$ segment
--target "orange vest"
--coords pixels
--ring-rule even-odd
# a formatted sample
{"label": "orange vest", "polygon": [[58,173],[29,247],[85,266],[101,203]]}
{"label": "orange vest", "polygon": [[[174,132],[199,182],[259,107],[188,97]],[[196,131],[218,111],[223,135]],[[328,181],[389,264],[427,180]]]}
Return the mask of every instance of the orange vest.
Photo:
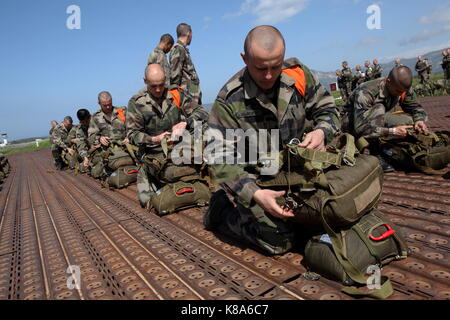
{"label": "orange vest", "polygon": [[299,93],[303,96],[305,96],[306,92],[306,79],[304,73],[304,71],[298,66],[294,66],[286,69],[283,69],[282,72],[288,76],[296,80],[295,85]]}
{"label": "orange vest", "polygon": [[121,121],[125,123],[126,119],[124,114],[123,112],[123,108],[119,108],[117,111],[118,113],[118,117]]}
{"label": "orange vest", "polygon": [[181,104],[181,96],[179,90],[177,88],[167,91],[172,95],[173,99],[173,101],[178,108],[180,108]]}

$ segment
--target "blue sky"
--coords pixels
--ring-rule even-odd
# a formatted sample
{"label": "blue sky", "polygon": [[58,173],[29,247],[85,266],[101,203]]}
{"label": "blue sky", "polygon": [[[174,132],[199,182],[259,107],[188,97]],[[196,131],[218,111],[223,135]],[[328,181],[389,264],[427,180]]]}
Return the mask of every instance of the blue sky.
{"label": "blue sky", "polygon": [[[8,133],[10,140],[47,135],[50,119],[59,120],[70,114],[76,121],[76,109],[84,107],[94,113],[98,108],[96,99],[98,91],[107,90],[112,92],[114,105],[125,106],[131,96],[143,87],[142,77],[148,55],[156,45],[162,33],[171,33],[174,37],[177,24],[184,21],[193,27],[193,39],[190,49],[193,60],[200,77],[205,103],[213,102],[219,90],[228,79],[243,66],[240,56],[244,38],[250,29],[259,24],[272,24],[278,27],[286,38],[288,56],[296,56],[311,68],[322,71],[332,71],[339,67],[341,60],[348,60],[351,65],[359,64],[368,59],[388,60],[397,56],[410,57],[450,45],[450,1],[426,1],[388,0],[380,1],[348,0],[258,0],[204,1],[100,0],[31,0],[0,1],[0,112],[0,133]],[[371,4],[378,4],[381,10],[381,30],[369,30],[365,24],[369,16],[365,11]],[[65,26],[69,15],[65,11],[72,4],[81,8],[81,30],[70,30]]]}

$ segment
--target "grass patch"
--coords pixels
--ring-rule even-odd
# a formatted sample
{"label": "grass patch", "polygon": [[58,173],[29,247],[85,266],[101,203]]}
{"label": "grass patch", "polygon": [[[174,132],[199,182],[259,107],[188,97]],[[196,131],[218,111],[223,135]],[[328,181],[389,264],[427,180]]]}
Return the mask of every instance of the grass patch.
{"label": "grass patch", "polygon": [[16,153],[33,150],[37,150],[51,147],[50,141],[47,139],[40,142],[39,143],[39,148],[38,146],[37,148],[35,143],[32,145],[26,147],[16,148],[12,148],[5,150],[0,150],[0,154],[4,154],[4,155]]}

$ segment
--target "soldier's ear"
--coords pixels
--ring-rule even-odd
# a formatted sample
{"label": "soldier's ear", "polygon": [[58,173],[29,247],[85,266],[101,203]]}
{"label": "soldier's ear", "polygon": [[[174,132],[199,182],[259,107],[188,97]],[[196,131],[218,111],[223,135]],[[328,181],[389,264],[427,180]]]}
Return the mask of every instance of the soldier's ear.
{"label": "soldier's ear", "polygon": [[245,53],[240,53],[241,56],[243,60],[246,65],[248,64],[247,61],[247,59]]}

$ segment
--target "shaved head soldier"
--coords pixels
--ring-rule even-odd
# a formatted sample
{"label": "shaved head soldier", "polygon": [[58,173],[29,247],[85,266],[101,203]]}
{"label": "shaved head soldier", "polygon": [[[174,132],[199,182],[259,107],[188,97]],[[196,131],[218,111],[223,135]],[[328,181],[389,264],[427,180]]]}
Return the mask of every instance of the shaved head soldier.
{"label": "shaved head soldier", "polygon": [[192,31],[191,26],[185,23],[182,23],[177,26],[177,41],[170,51],[169,61],[170,69],[170,85],[175,85],[180,87],[189,93],[200,106],[201,104],[202,93],[200,87],[200,81],[197,73],[191,58],[190,53],[187,47],[191,44],[192,38]]}
{"label": "shaved head soldier", "polygon": [[125,122],[126,120],[126,107],[114,107],[112,97],[110,93],[106,91],[103,91],[98,94],[98,103],[101,109],[96,112],[92,117],[88,131],[89,141],[90,145],[97,145],[101,144],[102,146],[107,147],[111,145],[111,143],[117,143],[119,144],[127,142]]}
{"label": "shaved head soldier", "polygon": [[174,41],[173,37],[169,34],[165,34],[161,36],[160,41],[157,47],[153,51],[150,55],[148,59],[148,64],[157,64],[161,65],[166,75],[166,85],[169,86],[170,84],[170,67],[168,63],[166,55],[171,49],[173,47]]}
{"label": "shaved head soldier", "polygon": [[[128,105],[127,123],[128,137],[133,144],[139,147],[139,159],[149,158],[154,159],[164,159],[162,141],[165,136],[169,136],[167,143],[172,144],[177,142],[184,129],[193,129],[194,121],[206,122],[208,115],[186,92],[175,86],[167,88],[165,84],[165,73],[159,64],[149,64],[145,70],[144,82],[147,86],[131,98]],[[157,190],[153,186],[161,186],[159,178],[152,175],[152,171],[144,160],[139,164],[137,182],[138,197],[142,207],[148,207],[151,198]]]}
{"label": "shaved head soldier", "polygon": [[404,66],[403,65],[402,63],[401,65],[401,60],[398,58],[397,57],[394,61],[394,67]]}
{"label": "shaved head soldier", "polygon": [[342,70],[342,75],[344,87],[344,95],[346,95],[342,98],[346,101],[347,101],[349,96],[350,96],[352,89],[352,85],[353,77],[351,69],[348,65],[348,63],[347,61],[343,61],[342,64],[343,69]]}
{"label": "shaved head soldier", "polygon": [[422,56],[418,56],[418,60],[416,64],[415,69],[417,71],[420,78],[421,85],[422,84],[428,84],[429,75],[428,70],[428,66],[426,62],[424,61]]}
{"label": "shaved head soldier", "polygon": [[373,79],[377,79],[381,77],[382,77],[382,72],[383,70],[380,64],[379,64],[377,59],[374,59],[373,62],[373,67],[374,65],[373,72],[373,76],[372,74]]}
{"label": "shaved head soldier", "polygon": [[373,70],[370,64],[370,61],[365,61],[365,64],[364,64],[366,68],[365,73],[365,80],[366,82],[372,80],[373,80]]}
{"label": "shaved head soldier", "polygon": [[[213,179],[223,188],[211,198],[211,204],[204,217],[204,224],[208,230],[220,229],[242,240],[247,241],[272,254],[280,254],[291,249],[294,241],[293,222],[286,220],[294,216],[292,211],[277,204],[276,199],[284,196],[284,192],[260,188],[256,183],[257,175],[256,164],[250,163],[247,158],[243,164],[225,163],[228,158],[234,158],[236,143],[226,132],[244,131],[252,134],[249,140],[255,140],[253,148],[262,143],[260,131],[279,132],[279,138],[269,144],[273,151],[277,146],[279,151],[294,138],[299,139],[301,147],[317,150],[321,150],[340,130],[340,123],[336,106],[333,98],[308,68],[295,58],[285,60],[285,41],[279,30],[272,26],[259,26],[250,31],[244,43],[244,51],[241,55],[246,66],[229,80],[220,91],[210,113],[209,127],[218,133],[208,145],[217,144],[221,147],[220,152],[210,156],[208,160]],[[309,133],[306,130],[306,120],[312,120],[314,124]],[[257,152],[250,146],[245,152]],[[230,203],[230,197],[234,203]]]}
{"label": "shaved head soldier", "polygon": [[362,69],[363,68],[359,65],[358,64],[355,68],[355,74],[352,81],[352,90],[353,90],[359,85],[364,82],[365,78],[365,76],[363,72],[361,71]]}
{"label": "shaved head soldier", "polygon": [[[378,149],[378,138],[383,137],[394,137],[398,139],[404,139],[408,134],[408,129],[413,128],[419,132],[425,132],[427,129],[425,122],[427,118],[427,114],[420,104],[416,101],[413,91],[411,88],[413,77],[411,70],[405,66],[400,66],[392,69],[388,77],[374,80],[364,83],[354,90],[350,98],[350,102],[346,107],[349,113],[350,131],[357,138],[365,138],[369,143],[370,153],[378,156],[385,172],[390,172],[394,170],[389,164],[387,159],[382,155]],[[405,113],[402,115],[394,115],[390,113],[398,103]]]}

